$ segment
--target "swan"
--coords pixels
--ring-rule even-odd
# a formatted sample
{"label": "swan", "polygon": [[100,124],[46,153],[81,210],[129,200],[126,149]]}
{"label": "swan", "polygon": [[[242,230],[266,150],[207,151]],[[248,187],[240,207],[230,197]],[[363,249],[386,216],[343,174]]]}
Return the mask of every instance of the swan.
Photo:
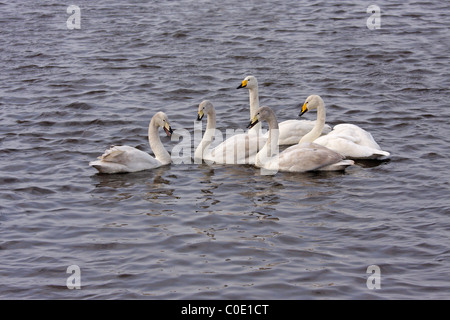
{"label": "swan", "polygon": [[102,156],[98,157],[98,160],[89,162],[91,163],[88,164],[96,169],[101,173],[119,173],[134,172],[156,168],[171,163],[171,157],[162,144],[158,132],[158,128],[161,127],[165,130],[166,134],[170,137],[173,132],[166,114],[162,112],[158,112],[151,119],[148,130],[148,138],[150,146],[155,155],[155,158],[145,152],[130,146],[112,146],[110,149],[106,150]]}
{"label": "swan", "polygon": [[255,116],[247,127],[251,128],[262,121],[267,121],[269,128],[269,137],[263,148],[256,154],[255,166],[272,171],[296,172],[319,171],[341,171],[354,164],[354,160],[345,160],[342,155],[325,147],[310,142],[294,145],[287,148],[282,152],[278,154],[278,146],[276,143],[279,138],[278,122],[272,109],[268,107],[260,107],[257,111]]}
{"label": "swan", "polygon": [[[297,144],[302,137],[313,129],[316,121],[304,120],[297,120],[293,119],[291,120],[287,120],[279,123],[279,138],[278,145],[290,145]],[[236,89],[245,88],[249,89],[250,111],[250,119],[253,119],[256,111],[259,107],[259,102],[258,83],[256,77],[248,75]],[[321,134],[326,134],[330,132],[332,128],[328,125],[325,125]],[[259,123],[251,130],[261,130],[261,124]],[[268,131],[265,136],[267,140],[268,135]]]}
{"label": "swan", "polygon": [[206,161],[221,164],[253,164],[256,154],[260,147],[264,144],[265,140],[262,136],[255,133],[247,133],[237,134],[226,140],[214,148],[209,149],[216,132],[216,113],[213,104],[208,100],[204,100],[199,104],[198,111],[197,121],[201,121],[206,113],[207,117],[207,126],[203,137],[200,143],[197,147],[194,154],[194,160],[198,161],[202,159]]}
{"label": "swan", "polygon": [[309,110],[317,109],[317,119],[316,126],[306,135],[298,143],[311,142],[324,146],[341,154],[347,158],[352,159],[383,159],[390,156],[390,153],[382,150],[370,133],[359,127],[353,124],[340,124],[335,126],[331,132],[324,136],[320,136],[321,128],[325,123],[326,113],[323,99],[317,95],[312,95],[307,98],[302,107],[302,112],[298,115],[301,116]]}

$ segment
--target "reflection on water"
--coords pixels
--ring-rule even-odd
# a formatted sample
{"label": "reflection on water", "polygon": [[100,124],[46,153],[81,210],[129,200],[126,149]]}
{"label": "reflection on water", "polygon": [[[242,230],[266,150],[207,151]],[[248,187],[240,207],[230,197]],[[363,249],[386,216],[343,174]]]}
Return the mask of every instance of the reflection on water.
{"label": "reflection on water", "polygon": [[[209,165],[204,163],[196,165],[170,165],[151,170],[134,173],[109,175],[105,174],[97,174],[90,176],[95,189],[90,193],[104,199],[111,197],[116,201],[122,201],[135,197],[156,204],[164,205],[170,203],[174,212],[182,212],[189,211],[192,206],[196,207],[196,211],[229,214],[223,207],[227,202],[227,198],[234,206],[245,204],[246,210],[238,210],[239,214],[247,214],[254,215],[259,219],[277,219],[277,209],[287,203],[281,203],[283,194],[293,194],[296,200],[295,204],[301,207],[308,206],[316,202],[318,206],[329,205],[326,199],[332,199],[341,192],[341,178],[351,174],[347,172],[326,172],[286,173],[280,172],[275,175],[261,175],[258,168],[247,165],[238,166],[228,165]],[[386,161],[357,161],[359,168],[373,168],[388,162]],[[176,201],[190,199],[189,204],[178,205]],[[191,177],[185,177],[188,171]],[[349,170],[358,171],[357,167]]]}

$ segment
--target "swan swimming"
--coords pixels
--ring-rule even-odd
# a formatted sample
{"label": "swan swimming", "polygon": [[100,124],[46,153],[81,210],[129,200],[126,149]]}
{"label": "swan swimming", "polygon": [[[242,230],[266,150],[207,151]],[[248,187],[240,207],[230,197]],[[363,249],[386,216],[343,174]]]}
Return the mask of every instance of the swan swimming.
{"label": "swan swimming", "polygon": [[205,132],[201,141],[197,147],[194,154],[194,160],[203,160],[220,164],[253,164],[258,150],[265,143],[265,139],[262,135],[258,135],[256,132],[252,132],[237,134],[229,138],[211,150],[210,146],[216,133],[216,113],[213,104],[208,100],[204,100],[199,105],[198,110],[197,121],[201,121],[206,113],[207,117],[207,124]]}
{"label": "swan swimming", "polygon": [[149,154],[136,148],[128,146],[112,146],[110,149],[106,150],[102,156],[98,157],[98,160],[90,162],[89,165],[95,168],[101,173],[121,173],[134,172],[156,168],[171,163],[171,157],[162,144],[158,132],[158,128],[161,126],[169,137],[172,135],[173,131],[170,126],[168,118],[166,114],[162,112],[158,112],[151,119],[148,130],[148,138],[150,146],[156,156],[154,158]]}
{"label": "swan swimming", "polygon": [[[302,137],[313,129],[316,121],[304,120],[297,120],[293,119],[291,120],[287,120],[279,123],[279,138],[278,145],[290,145],[297,144]],[[259,107],[259,102],[258,83],[256,77],[248,75],[236,89],[245,88],[249,89],[250,111],[250,119],[253,119],[256,111]],[[326,134],[330,132],[332,128],[328,125],[325,125],[322,130],[321,134]],[[261,130],[261,124],[257,124],[252,130]],[[268,132],[264,137],[268,138]]]}
{"label": "swan swimming", "polygon": [[255,160],[255,166],[272,171],[296,172],[319,171],[341,171],[354,164],[354,160],[345,160],[342,155],[323,146],[308,142],[291,146],[286,149],[282,152],[278,154],[278,146],[276,143],[279,137],[278,123],[275,115],[272,109],[268,107],[260,107],[257,111],[254,117],[248,127],[253,127],[262,121],[267,121],[269,128],[269,137],[265,145],[258,153]]}
{"label": "swan swimming", "polygon": [[334,126],[333,130],[326,135],[320,136],[321,128],[325,123],[326,115],[325,107],[323,99],[317,95],[312,95],[307,98],[302,107],[300,116],[310,110],[317,109],[317,119],[316,126],[306,135],[298,143],[311,142],[324,146],[341,154],[347,158],[352,159],[383,159],[390,156],[389,152],[381,150],[380,146],[375,141],[371,134],[358,126],[351,124],[341,124]]}

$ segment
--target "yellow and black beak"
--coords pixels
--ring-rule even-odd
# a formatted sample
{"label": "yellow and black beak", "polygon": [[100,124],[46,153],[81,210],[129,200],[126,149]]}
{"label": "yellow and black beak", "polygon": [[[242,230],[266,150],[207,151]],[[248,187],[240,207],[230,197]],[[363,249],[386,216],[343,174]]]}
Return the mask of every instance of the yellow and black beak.
{"label": "yellow and black beak", "polygon": [[253,128],[259,121],[256,115],[250,122],[247,127],[249,129]]}
{"label": "yellow and black beak", "polygon": [[170,126],[169,123],[166,122],[164,126],[164,131],[165,131],[167,136],[169,137],[173,134],[173,130]]}
{"label": "yellow and black beak", "polygon": [[305,102],[302,107],[301,112],[299,115],[300,118],[302,115],[308,111],[307,102]]}
{"label": "yellow and black beak", "polygon": [[247,80],[243,80],[241,84],[237,87],[237,89],[241,88],[245,88],[247,85],[248,81]]}
{"label": "yellow and black beak", "polygon": [[197,121],[201,121],[204,115],[204,112],[202,111],[200,111],[198,112]]}

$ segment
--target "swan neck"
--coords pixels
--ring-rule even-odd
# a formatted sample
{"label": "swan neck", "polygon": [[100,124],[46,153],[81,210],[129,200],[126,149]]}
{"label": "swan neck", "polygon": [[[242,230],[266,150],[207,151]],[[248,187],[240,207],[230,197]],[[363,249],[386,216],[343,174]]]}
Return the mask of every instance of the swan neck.
{"label": "swan neck", "polygon": [[208,111],[207,116],[207,124],[206,129],[216,129],[216,114],[215,110],[212,109]]}
{"label": "swan neck", "polygon": [[194,155],[194,159],[203,159],[203,156],[209,152],[209,149],[211,144],[214,137],[216,126],[216,115],[215,110],[209,110],[207,114],[207,123],[205,132],[202,139],[200,143],[196,149]]}
{"label": "swan neck", "polygon": [[279,153],[279,147],[278,143],[279,137],[279,126],[275,115],[274,114],[266,121],[268,122],[269,130],[268,138],[264,146],[260,150],[257,154],[255,160],[255,165],[259,167],[264,167],[264,163],[265,163],[273,157]]}
{"label": "swan neck", "polygon": [[167,164],[171,162],[171,158],[169,154],[162,144],[158,131],[158,127],[155,120],[153,119],[152,119],[149,125],[148,134],[149,143],[152,150],[155,156],[155,158],[163,164]]}
{"label": "swan neck", "polygon": [[258,87],[253,88],[249,89],[249,93],[250,111],[250,120],[254,118],[256,114],[259,107],[259,96]]}
{"label": "swan neck", "polygon": [[[259,110],[259,93],[257,85],[256,87],[249,89],[249,93],[250,111],[250,120],[252,120],[255,116],[257,113],[258,108]],[[249,131],[255,133],[260,133],[262,126],[259,122]]]}
{"label": "swan neck", "polygon": [[302,137],[302,139],[298,142],[301,143],[308,142],[312,142],[321,136],[323,130],[325,125],[326,117],[326,112],[325,107],[323,101],[320,101],[320,102],[317,108],[317,119],[315,125],[311,131],[309,133]]}

